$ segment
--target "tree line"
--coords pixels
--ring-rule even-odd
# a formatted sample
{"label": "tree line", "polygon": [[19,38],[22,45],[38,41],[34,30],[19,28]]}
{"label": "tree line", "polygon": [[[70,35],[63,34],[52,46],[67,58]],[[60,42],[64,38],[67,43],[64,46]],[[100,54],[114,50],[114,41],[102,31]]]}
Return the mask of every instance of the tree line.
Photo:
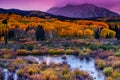
{"label": "tree line", "polygon": [[44,19],[36,17],[30,17],[24,16],[13,14],[9,15],[5,14],[0,14],[1,15],[0,18],[0,38],[4,37],[5,41],[7,37],[7,39],[12,39],[17,40],[21,38],[29,38],[39,40],[45,40],[45,38],[49,38],[66,37],[72,37],[89,38],[97,38],[95,39],[104,38],[120,38],[120,29],[118,25],[111,25],[104,22],[95,21],[87,20],[80,20],[68,21],[70,20],[65,21],[61,21],[53,18],[49,19]]}

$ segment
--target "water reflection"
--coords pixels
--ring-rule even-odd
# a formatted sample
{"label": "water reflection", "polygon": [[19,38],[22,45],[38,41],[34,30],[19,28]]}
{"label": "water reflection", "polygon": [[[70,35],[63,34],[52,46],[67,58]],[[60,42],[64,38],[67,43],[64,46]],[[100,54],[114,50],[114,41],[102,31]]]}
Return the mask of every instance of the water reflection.
{"label": "water reflection", "polygon": [[61,56],[54,56],[56,57],[52,56],[42,56],[38,57],[40,62],[39,63],[43,61],[46,61],[47,65],[51,64],[50,63],[50,62],[61,63],[65,62],[70,65],[71,70],[72,69],[79,68],[81,70],[83,70],[89,72],[91,76],[92,75],[94,79],[95,80],[104,80],[105,77],[102,71],[97,70],[95,66],[95,62],[93,58],[89,59],[91,60],[86,60],[85,58],[83,59],[78,58],[80,57],[69,55],[68,56],[67,54],[66,59],[62,59]]}
{"label": "water reflection", "polygon": [[[93,76],[94,80],[104,80],[105,78],[105,77],[102,71],[97,70],[95,66],[95,62],[93,58],[92,58],[88,60],[84,59],[80,59],[79,57],[70,55],[67,55],[65,59],[64,59],[60,56],[32,56],[32,58],[34,58],[38,63],[39,64],[44,61],[46,61],[46,62],[48,66],[51,62],[58,63],[63,63],[64,62],[70,65],[70,67],[72,70],[76,68],[81,69],[79,70],[83,70],[89,72],[89,74]],[[8,69],[3,69],[4,75],[4,80],[10,80],[8,79],[12,74],[13,79],[11,80],[17,80],[18,78],[17,74],[15,73],[9,72]]]}

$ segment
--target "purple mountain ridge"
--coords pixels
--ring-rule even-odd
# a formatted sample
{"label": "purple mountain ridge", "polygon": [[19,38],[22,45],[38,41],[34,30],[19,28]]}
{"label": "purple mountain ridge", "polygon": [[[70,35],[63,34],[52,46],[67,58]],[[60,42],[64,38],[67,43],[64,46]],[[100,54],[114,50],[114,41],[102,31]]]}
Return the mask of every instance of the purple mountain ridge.
{"label": "purple mountain ridge", "polygon": [[85,3],[87,4],[77,5],[72,5],[70,4],[63,7],[55,7],[51,8],[46,12],[54,15],[58,15],[72,18],[89,18],[104,17],[120,17],[120,15],[105,8],[96,6],[97,5],[89,4]]}

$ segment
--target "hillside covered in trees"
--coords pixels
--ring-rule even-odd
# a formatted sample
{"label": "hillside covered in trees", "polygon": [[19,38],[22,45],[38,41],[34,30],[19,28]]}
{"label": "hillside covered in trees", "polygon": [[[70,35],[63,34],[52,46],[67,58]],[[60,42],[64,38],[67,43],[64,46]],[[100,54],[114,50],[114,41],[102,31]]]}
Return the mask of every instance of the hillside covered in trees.
{"label": "hillside covered in trees", "polygon": [[[32,39],[36,39],[35,33],[36,33],[38,26],[42,26],[44,31],[45,31],[45,37],[49,39],[53,38],[68,37],[88,38],[92,39],[93,38],[120,38],[119,33],[119,24],[108,23],[101,21],[83,20],[66,20],[62,21],[57,19],[58,18],[51,18],[48,16],[45,18],[34,17],[30,17],[14,14],[0,14],[0,38],[3,39],[4,39],[6,33],[8,38],[9,39],[19,39],[28,38],[28,37]],[[7,22],[5,25],[3,21],[6,20],[7,18]],[[39,32],[38,33],[39,35]]]}

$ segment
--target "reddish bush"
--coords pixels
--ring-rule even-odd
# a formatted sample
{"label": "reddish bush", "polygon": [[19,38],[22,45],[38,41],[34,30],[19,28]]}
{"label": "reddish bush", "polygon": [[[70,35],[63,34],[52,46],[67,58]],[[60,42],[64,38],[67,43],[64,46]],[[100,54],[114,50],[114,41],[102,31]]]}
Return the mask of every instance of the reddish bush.
{"label": "reddish bush", "polygon": [[110,56],[113,56],[115,53],[112,51],[103,51],[99,53],[98,52],[96,56],[100,58],[104,59]]}
{"label": "reddish bush", "polygon": [[120,67],[120,58],[115,56],[109,56],[106,60],[107,64],[115,68],[116,68]]}

